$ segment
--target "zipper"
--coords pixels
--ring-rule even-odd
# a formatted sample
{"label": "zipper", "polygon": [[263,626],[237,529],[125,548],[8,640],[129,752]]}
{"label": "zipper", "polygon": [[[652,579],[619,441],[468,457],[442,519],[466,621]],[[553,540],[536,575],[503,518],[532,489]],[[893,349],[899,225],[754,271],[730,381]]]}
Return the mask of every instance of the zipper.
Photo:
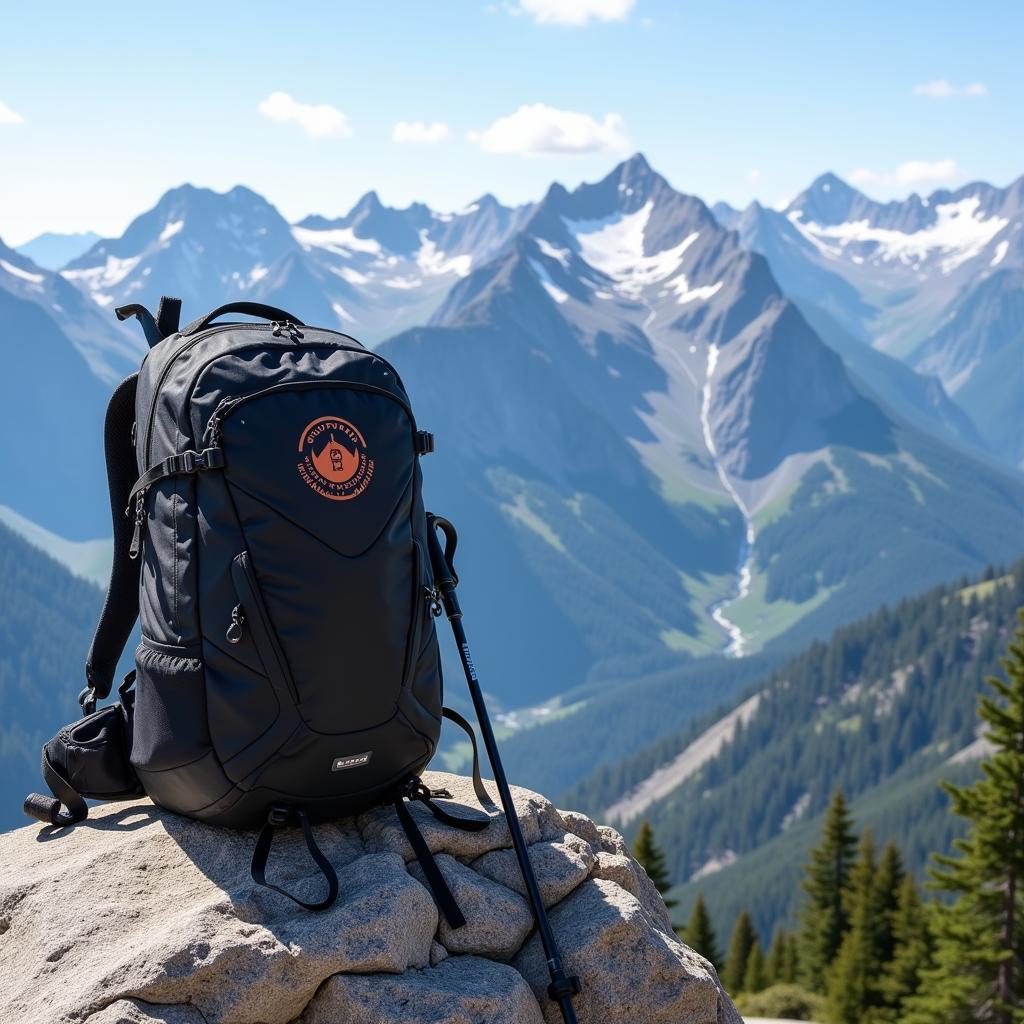
{"label": "zipper", "polygon": [[295,341],[301,340],[304,336],[295,323],[288,320],[282,321],[273,321],[270,323],[272,336],[276,337],[280,337],[283,333],[287,333],[290,340]]}
{"label": "zipper", "polygon": [[[273,332],[275,326],[280,329],[280,322],[259,324],[234,322],[216,325],[192,335],[170,356],[161,373],[152,397],[147,422],[144,452],[146,469],[149,466],[153,419],[157,402],[164,383],[173,365],[180,356],[200,342],[219,332],[240,329]],[[336,344],[342,350],[370,352],[353,339],[326,328],[317,328],[318,331],[343,339],[348,339],[352,344]],[[370,353],[384,364],[394,375],[396,380],[400,380],[393,366],[386,360],[375,353]]]}
{"label": "zipper", "polygon": [[[231,643],[239,642],[231,639],[233,629],[237,624],[240,641],[243,623],[248,625],[260,658],[275,690],[287,692],[296,706],[300,705],[300,698],[278,640],[272,626],[257,582],[248,551],[243,551],[232,560],[231,573],[240,604],[233,609],[227,638]],[[236,623],[236,612],[240,612],[239,619]]]}
{"label": "zipper", "polygon": [[[145,489],[136,496],[135,504],[133,533],[129,549],[129,558],[133,561],[137,559],[141,551],[143,529],[145,522]],[[130,514],[132,509],[126,509],[126,514]]]}
{"label": "zipper", "polygon": [[422,645],[422,638],[427,619],[440,614],[441,607],[439,589],[432,583],[428,585],[425,570],[426,560],[420,544],[414,540],[414,547],[416,567],[414,598],[412,610],[413,618],[408,651],[403,677],[403,686],[411,686],[411,677],[416,658]]}
{"label": "zipper", "polygon": [[219,403],[210,418],[203,436],[203,447],[219,447],[221,443],[221,432],[224,420],[240,406],[251,401],[280,391],[292,389],[301,390],[314,390],[335,387],[366,392],[388,398],[398,404],[405,412],[411,423],[413,437],[418,429],[413,413],[408,403],[394,393],[375,385],[359,382],[328,380],[302,380],[279,383],[245,395],[226,398]]}
{"label": "zipper", "polygon": [[229,643],[234,644],[238,644],[244,636],[243,627],[245,623],[245,618],[244,611],[241,604],[236,604],[231,611],[231,621],[226,631],[226,638]]}

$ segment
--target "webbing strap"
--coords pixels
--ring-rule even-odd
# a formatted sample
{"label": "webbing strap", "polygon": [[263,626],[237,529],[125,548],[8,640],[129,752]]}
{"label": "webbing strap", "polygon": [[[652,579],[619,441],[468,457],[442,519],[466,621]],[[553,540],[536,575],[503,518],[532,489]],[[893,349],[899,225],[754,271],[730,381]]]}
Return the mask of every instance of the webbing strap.
{"label": "webbing strap", "polygon": [[481,777],[479,753],[475,731],[467,719],[448,707],[442,707],[442,716],[460,727],[468,735],[472,748],[472,777],[474,790],[478,799],[483,805],[496,806],[485,787]]}
{"label": "webbing strap", "polygon": [[[288,808],[274,807],[271,811],[258,837],[251,864],[251,877],[257,885],[270,889],[286,897],[305,909],[312,911],[321,911],[330,907],[336,900],[339,888],[337,875],[333,867],[316,843],[307,814],[299,808]],[[297,818],[302,828],[308,851],[328,883],[328,893],[321,901],[306,902],[279,886],[266,881],[266,867],[273,839],[277,829],[290,823],[293,817]]]}
{"label": "webbing strap", "polygon": [[139,494],[145,491],[156,482],[167,477],[224,468],[224,450],[215,446],[199,452],[190,450],[174,454],[156,464],[139,477],[131,488],[124,508],[126,515],[130,510],[131,501]]}
{"label": "webbing strap", "polygon": [[436,904],[451,928],[457,929],[462,927],[467,923],[426,842],[405,804],[403,795],[395,799],[394,803],[400,822],[425,876]]}
{"label": "webbing strap", "polygon": [[138,374],[133,374],[124,380],[113,393],[106,412],[104,431],[105,455],[112,517],[113,555],[110,580],[105,600],[86,661],[85,672],[88,685],[94,696],[104,700],[110,693],[120,657],[138,616],[140,562],[130,558],[129,553],[133,524],[124,514],[132,484],[138,471],[131,429],[135,419],[135,399]]}
{"label": "webbing strap", "polygon": [[162,339],[179,331],[181,309],[182,303],[180,298],[168,296],[162,296],[159,302],[155,319],[158,330]]}
{"label": "webbing strap", "polygon": [[[28,794],[24,802],[23,809],[28,816],[48,824],[67,826],[83,820],[88,816],[88,807],[85,801],[75,788],[55,770],[43,749],[41,768],[44,780],[54,794],[53,799],[37,793]],[[67,808],[66,812],[62,809],[62,805]]]}

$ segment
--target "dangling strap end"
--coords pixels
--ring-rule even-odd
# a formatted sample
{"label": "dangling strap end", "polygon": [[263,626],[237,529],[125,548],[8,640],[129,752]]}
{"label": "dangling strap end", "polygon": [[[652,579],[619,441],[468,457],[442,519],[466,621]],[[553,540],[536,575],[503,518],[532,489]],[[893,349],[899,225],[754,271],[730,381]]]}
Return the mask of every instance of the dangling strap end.
{"label": "dangling strap end", "polygon": [[[267,821],[258,837],[251,864],[251,877],[257,885],[270,889],[286,897],[299,906],[309,911],[324,911],[336,902],[339,889],[338,877],[332,865],[315,842],[308,816],[302,809],[278,805],[270,808]],[[272,842],[276,830],[297,821],[301,825],[308,852],[328,884],[328,893],[322,900],[314,902],[303,901],[283,888],[266,880],[266,868]]]}
{"label": "dangling strap end", "polygon": [[31,793],[24,799],[23,810],[26,815],[45,824],[50,824],[54,825],[61,824],[61,804],[60,800],[37,793]]}
{"label": "dangling strap end", "polygon": [[[405,804],[405,795],[401,794],[396,797],[394,804],[400,822],[415,856],[423,872],[436,905],[450,927],[455,930],[462,927],[467,923],[452,892],[438,866],[434,857],[408,809]],[[413,781],[422,786],[418,779]]]}

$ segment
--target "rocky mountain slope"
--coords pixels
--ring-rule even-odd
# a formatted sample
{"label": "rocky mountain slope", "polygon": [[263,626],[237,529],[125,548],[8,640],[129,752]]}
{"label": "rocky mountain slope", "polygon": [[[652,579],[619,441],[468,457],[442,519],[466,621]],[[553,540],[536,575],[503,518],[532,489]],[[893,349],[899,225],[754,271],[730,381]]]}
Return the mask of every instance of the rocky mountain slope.
{"label": "rocky mountain slope", "polygon": [[[821,339],[817,322],[781,290],[767,260],[746,248],[697,198],[678,193],[637,154],[599,182],[568,191],[557,184],[535,205],[509,210],[487,196],[456,214],[441,214],[417,204],[395,211],[370,193],[342,218],[311,217],[292,227],[261,197],[241,186],[223,194],[187,186],[171,191],[116,239],[102,240],[57,276],[4,256],[8,294],[52,320],[107,388],[128,345],[137,359],[140,343],[107,322],[113,305],[176,292],[186,300],[186,316],[232,297],[255,298],[300,310],[304,319],[342,326],[371,341],[411,323],[380,346],[404,374],[421,422],[438,436],[438,452],[425,463],[428,503],[458,522],[464,585],[482,671],[505,710],[537,706],[570,690],[676,670],[685,659],[722,651],[749,654],[779,641],[794,645],[915,588],[1020,552],[1021,479],[970,454],[972,426],[935,383],[931,398],[924,378],[879,352],[876,376],[890,382],[881,390]],[[25,470],[16,493],[2,501],[40,526],[78,541],[103,535],[106,505],[83,489],[76,504],[55,502],[60,476],[30,478]],[[98,444],[96,383],[69,369],[83,392],[66,407],[80,429],[70,443]],[[85,451],[73,451],[72,467],[102,466]],[[96,317],[106,324],[89,350],[84,339]],[[807,214],[825,222],[832,212],[806,199]]]}
{"label": "rocky mountain slope", "polygon": [[181,296],[188,316],[234,299],[248,299],[283,306],[305,320],[345,330],[371,345],[409,325],[425,323],[451,285],[467,274],[472,266],[493,254],[521,220],[526,210],[504,208],[488,194],[459,213],[435,213],[419,203],[401,211],[384,207],[373,191],[362,198],[348,214],[335,220],[313,215],[292,226],[261,196],[240,185],[223,194],[187,185],[168,191],[152,209],[135,218],[121,237],[101,240],[65,267],[62,275],[90,295],[103,309],[133,301],[155,307],[161,293]]}
{"label": "rocky mountain slope", "polygon": [[40,268],[0,243],[0,338],[4,351],[4,371],[0,378],[0,423],[4,440],[0,447],[0,503],[72,541],[108,536],[110,527],[102,433],[103,419],[112,379],[127,366],[126,350],[131,346],[104,323],[92,303],[65,280]]}
{"label": "rocky mountain slope", "polygon": [[[429,326],[402,334],[380,347],[401,368],[423,421],[442,439],[427,476],[429,500],[449,511],[466,532],[465,557],[476,560],[464,576],[486,651],[512,628],[538,650],[512,654],[520,679],[561,669],[563,678],[589,659],[588,679],[612,678],[628,660],[635,675],[662,667],[651,652],[751,652],[798,625],[804,636],[823,632],[917,586],[975,568],[1019,543],[1020,482],[919,431],[871,395],[779,290],[766,262],[721,228],[700,200],[677,193],[637,156],[599,183],[568,192],[555,185],[499,256],[455,285]],[[526,563],[533,579],[515,581],[512,601],[506,597],[511,565]]]}
{"label": "rocky mountain slope", "polygon": [[741,213],[721,204],[715,208],[722,222],[739,233],[744,245],[764,255],[784,290],[805,308],[824,337],[846,351],[852,338],[898,358],[917,371],[938,378],[947,392],[969,415],[991,449],[1015,465],[1024,457],[1024,417],[1018,400],[1024,388],[1024,299],[1024,177],[1002,189],[979,181],[958,189],[886,203],[873,201],[832,174],[824,174],[779,211],[754,203]]}

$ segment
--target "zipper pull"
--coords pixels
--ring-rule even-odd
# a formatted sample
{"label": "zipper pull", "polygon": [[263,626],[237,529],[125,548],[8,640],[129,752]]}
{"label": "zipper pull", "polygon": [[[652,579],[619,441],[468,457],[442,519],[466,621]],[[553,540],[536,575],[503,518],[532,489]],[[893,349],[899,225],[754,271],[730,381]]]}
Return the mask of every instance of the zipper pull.
{"label": "zipper pull", "polygon": [[226,638],[229,643],[236,644],[241,641],[243,634],[243,625],[245,621],[245,617],[244,612],[240,604],[234,606],[231,612],[231,622],[226,631]]}
{"label": "zipper pull", "polygon": [[222,400],[214,411],[210,418],[204,435],[206,439],[205,447],[220,447],[221,437],[221,424],[223,419],[232,406],[240,399],[236,397],[230,397]]}
{"label": "zipper pull", "polygon": [[290,321],[285,321],[284,328],[288,332],[290,340],[295,341],[300,340],[303,336],[302,332],[298,329],[297,325]]}
{"label": "zipper pull", "polygon": [[436,585],[430,587],[424,586],[425,598],[429,606],[430,614],[435,618],[439,617],[442,613],[442,609],[441,595],[439,590]]}
{"label": "zipper pull", "polygon": [[129,549],[129,558],[133,560],[137,559],[141,550],[143,528],[145,520],[144,497],[144,491],[137,494],[135,509],[134,528],[131,543]]}

